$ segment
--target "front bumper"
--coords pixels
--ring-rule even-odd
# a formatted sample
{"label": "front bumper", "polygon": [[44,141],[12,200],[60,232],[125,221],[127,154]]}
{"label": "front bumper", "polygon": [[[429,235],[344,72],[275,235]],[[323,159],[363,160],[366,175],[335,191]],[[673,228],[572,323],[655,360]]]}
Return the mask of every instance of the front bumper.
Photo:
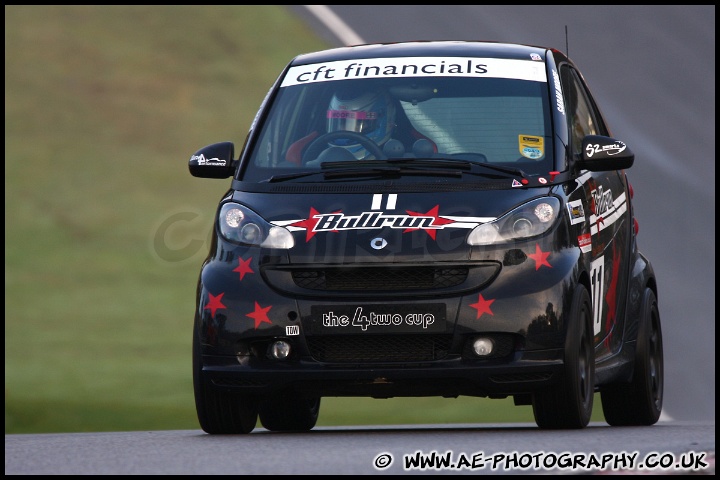
{"label": "front bumper", "polygon": [[265,395],[290,388],[310,396],[357,396],[378,398],[430,396],[456,397],[461,395],[500,398],[510,395],[530,393],[556,383],[560,378],[563,366],[561,349],[517,353],[511,361],[468,361],[458,358],[423,364],[377,364],[360,366],[356,365],[325,365],[311,361],[289,363],[262,361],[244,361],[238,358],[206,355],[202,357],[202,378],[214,387],[249,394]]}
{"label": "front bumper", "polygon": [[[579,249],[556,249],[533,242],[505,252],[473,254],[466,262],[467,277],[456,281],[459,261],[432,263],[434,281],[441,279],[442,287],[429,282],[426,289],[394,289],[372,277],[378,270],[405,268],[409,264],[342,266],[354,272],[346,286],[337,279],[342,272],[319,263],[316,270],[323,272],[316,277],[309,276],[312,265],[300,266],[283,261],[267,263],[258,251],[236,249],[234,255],[216,255],[203,266],[197,292],[196,324],[201,378],[213,387],[263,395],[289,388],[317,396],[365,396],[383,398],[398,396],[503,396],[531,393],[556,383],[560,379],[567,320],[574,286],[577,282]],[[408,330],[374,324],[370,329],[318,327],[319,316],[351,316],[357,308],[372,315],[437,313],[440,304],[442,328],[436,331]],[[489,336],[499,348],[489,357],[480,358],[472,353],[472,342],[479,336]],[[268,353],[273,342],[280,340],[290,343],[292,353],[286,360],[273,359]],[[538,248],[552,252],[551,267],[540,267],[527,255]],[[392,279],[392,285],[402,284],[405,271]],[[365,287],[365,275],[370,275],[374,291]],[[413,272],[424,278],[428,264]],[[360,269],[363,279],[355,275]]]}

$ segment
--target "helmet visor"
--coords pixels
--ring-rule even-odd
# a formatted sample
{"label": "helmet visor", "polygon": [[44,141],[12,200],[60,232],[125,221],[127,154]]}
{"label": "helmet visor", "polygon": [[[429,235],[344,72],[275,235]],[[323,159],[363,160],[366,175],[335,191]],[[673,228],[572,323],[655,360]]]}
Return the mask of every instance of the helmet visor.
{"label": "helmet visor", "polygon": [[373,131],[377,128],[380,115],[376,112],[368,111],[336,110],[327,110],[328,128],[328,132],[341,131],[349,131],[366,134]]}

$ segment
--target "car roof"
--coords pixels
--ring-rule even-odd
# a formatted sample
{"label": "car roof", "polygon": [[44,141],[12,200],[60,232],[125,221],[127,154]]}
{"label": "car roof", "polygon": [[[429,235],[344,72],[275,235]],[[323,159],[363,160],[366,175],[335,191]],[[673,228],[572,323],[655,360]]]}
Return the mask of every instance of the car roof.
{"label": "car roof", "polygon": [[337,48],[299,55],[291,61],[290,66],[356,59],[371,58],[406,57],[414,56],[445,57],[466,57],[516,59],[529,59],[531,54],[539,55],[544,62],[548,53],[556,57],[556,63],[561,60],[568,61],[564,54],[557,50],[541,46],[483,41],[414,41],[404,42],[369,44]]}

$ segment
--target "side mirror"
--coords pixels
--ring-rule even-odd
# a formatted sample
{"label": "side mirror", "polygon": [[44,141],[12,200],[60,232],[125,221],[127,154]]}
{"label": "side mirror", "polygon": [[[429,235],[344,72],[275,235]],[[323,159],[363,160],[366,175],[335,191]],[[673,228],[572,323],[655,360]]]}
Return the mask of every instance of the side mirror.
{"label": "side mirror", "polygon": [[234,152],[234,144],[231,142],[220,142],[202,148],[192,155],[189,161],[189,169],[191,174],[196,177],[207,178],[228,178],[233,175],[235,167],[233,160]]}
{"label": "side mirror", "polygon": [[634,162],[634,154],[624,142],[609,137],[596,135],[589,135],[584,137],[582,144],[582,158],[577,161],[577,165],[580,169],[584,169],[592,171],[605,171],[626,169],[631,167]]}

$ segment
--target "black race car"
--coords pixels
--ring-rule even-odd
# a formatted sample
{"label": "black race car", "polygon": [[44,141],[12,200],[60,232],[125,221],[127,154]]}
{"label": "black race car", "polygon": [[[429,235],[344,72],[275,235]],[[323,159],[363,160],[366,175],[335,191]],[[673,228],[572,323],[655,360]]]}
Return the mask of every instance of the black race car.
{"label": "black race car", "polygon": [[635,158],[627,144],[613,137],[580,72],[561,51],[541,47],[499,43],[435,41],[354,46],[301,55],[291,61],[263,101],[237,160],[232,142],[212,143],[191,156],[188,169],[196,177],[233,179],[229,191],[220,199],[210,250],[199,275],[193,333],[194,391],[199,422],[205,433],[251,433],[258,421],[270,431],[306,431],[316,426],[322,396],[402,397],[439,396],[513,397],[516,405],[532,405],[537,426],[550,429],[583,428],[590,422],[594,393],[599,391],[605,418],[610,425],[652,425],[659,420],[663,396],[663,349],[655,272],[638,249],[632,190],[625,173]]}

